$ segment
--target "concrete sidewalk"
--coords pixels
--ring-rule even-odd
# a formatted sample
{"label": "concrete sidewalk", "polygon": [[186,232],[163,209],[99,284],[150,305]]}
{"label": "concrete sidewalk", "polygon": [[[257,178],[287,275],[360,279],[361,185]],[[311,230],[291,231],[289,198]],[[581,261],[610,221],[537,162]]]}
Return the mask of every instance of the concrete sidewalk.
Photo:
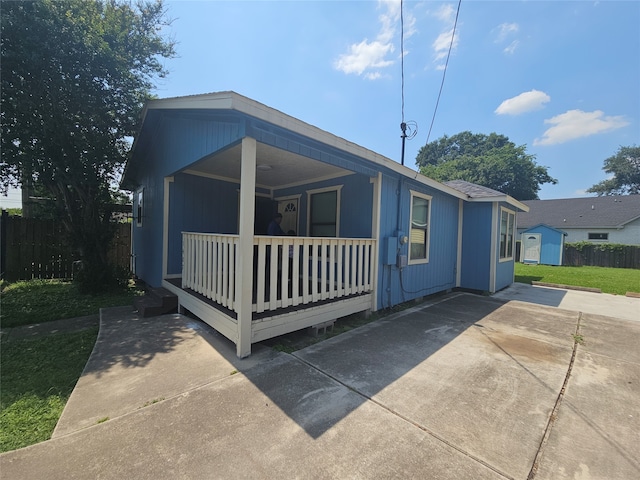
{"label": "concrete sidewalk", "polygon": [[2,478],[56,479],[81,478],[358,478],[527,479],[597,478],[640,479],[639,444],[640,414],[640,323],[513,301],[507,303],[467,294],[453,294],[436,303],[406,310],[289,355],[264,349],[244,360],[236,359],[234,346],[201,323],[178,314],[143,320],[124,309],[103,311],[100,336],[87,368],[73,393],[52,440],[0,456]]}

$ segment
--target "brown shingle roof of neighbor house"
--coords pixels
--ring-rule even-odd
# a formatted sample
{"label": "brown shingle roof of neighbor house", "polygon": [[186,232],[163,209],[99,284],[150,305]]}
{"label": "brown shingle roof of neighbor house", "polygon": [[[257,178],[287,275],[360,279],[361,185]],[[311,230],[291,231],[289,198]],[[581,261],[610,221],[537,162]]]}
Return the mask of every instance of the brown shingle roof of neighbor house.
{"label": "brown shingle roof of neighbor house", "polygon": [[629,195],[625,196],[608,196],[545,200],[535,200],[523,201],[529,208],[529,213],[518,213],[517,223],[519,228],[528,228],[542,223],[559,229],[572,228],[608,228],[622,226],[640,217],[640,195]]}

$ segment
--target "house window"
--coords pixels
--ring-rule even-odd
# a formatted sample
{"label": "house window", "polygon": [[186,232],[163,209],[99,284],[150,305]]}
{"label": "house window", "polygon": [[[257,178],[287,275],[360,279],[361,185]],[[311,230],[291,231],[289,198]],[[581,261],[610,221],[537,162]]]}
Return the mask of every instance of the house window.
{"label": "house window", "polygon": [[509,260],[513,259],[513,254],[514,242],[515,212],[502,208],[501,207],[500,230],[500,260]]}
{"label": "house window", "polygon": [[602,240],[607,241],[608,239],[608,233],[604,233],[600,232],[602,233],[588,233],[588,239],[591,240]]}
{"label": "house window", "polygon": [[409,263],[427,263],[429,259],[430,219],[431,196],[425,195],[417,192],[411,191],[411,203],[410,220],[411,218],[409,237]]}
{"label": "house window", "polygon": [[143,218],[144,208],[144,189],[137,190],[136,199],[137,208],[136,211],[136,226],[141,227]]}
{"label": "house window", "polygon": [[318,237],[337,237],[339,233],[338,224],[339,214],[340,192],[341,187],[333,187],[326,189],[308,191],[309,215],[309,236]]}

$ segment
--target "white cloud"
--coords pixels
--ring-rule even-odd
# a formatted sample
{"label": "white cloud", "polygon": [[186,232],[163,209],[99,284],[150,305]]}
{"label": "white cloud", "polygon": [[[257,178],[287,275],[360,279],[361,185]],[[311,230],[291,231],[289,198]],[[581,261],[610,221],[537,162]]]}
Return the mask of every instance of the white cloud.
{"label": "white cloud", "polygon": [[366,70],[370,69],[383,68],[392,64],[394,61],[385,59],[386,55],[394,50],[393,44],[387,43],[382,43],[378,41],[369,42],[365,39],[361,43],[357,44],[351,45],[349,53],[340,55],[334,64],[335,68],[342,71],[347,74],[354,74],[360,75]]}
{"label": "white cloud", "polygon": [[[448,31],[441,33],[432,44],[435,56],[434,59],[436,61],[446,57],[448,53],[451,44],[453,32],[453,28]],[[456,48],[458,44],[458,36],[456,35],[453,40],[452,50]]]}
{"label": "white cloud", "polygon": [[[388,57],[395,51],[393,40],[398,36],[397,27],[400,23],[401,4],[399,0],[379,0],[378,8],[383,10],[379,17],[380,27],[375,40],[371,41],[365,39],[361,42],[350,46],[347,53],[341,54],[333,63],[334,68],[348,74],[364,75],[368,80],[374,80],[382,77],[380,70],[394,64],[395,60]],[[408,38],[416,32],[415,25],[415,17],[405,11],[404,18],[404,39]]]}
{"label": "white cloud", "polygon": [[550,96],[543,92],[533,89],[532,90],[521,94],[503,101],[495,111],[496,114],[501,115],[517,115],[531,111],[539,110],[543,108],[544,104],[550,102]]}
{"label": "white cloud", "polygon": [[510,55],[513,54],[519,45],[520,42],[517,40],[513,40],[510,45],[503,49],[503,52]]}
{"label": "white cloud", "polygon": [[630,123],[622,116],[605,116],[603,111],[598,110],[591,112],[586,112],[577,110],[570,110],[564,113],[545,120],[545,124],[554,125],[545,131],[542,137],[534,140],[533,145],[551,145],[563,143],[572,140],[606,132],[621,128]]}
{"label": "white cloud", "polygon": [[440,20],[445,23],[453,23],[455,16],[455,10],[452,5],[452,4],[448,3],[442,5],[436,12],[435,10],[434,16]]}
{"label": "white cloud", "polygon": [[[495,35],[494,43],[498,44],[502,43],[507,42],[515,35],[519,32],[520,28],[517,23],[503,23],[496,27],[492,31]],[[508,46],[503,49],[503,52],[508,55],[512,55],[518,47],[520,43],[519,40],[515,39],[510,41]]]}
{"label": "white cloud", "polygon": [[497,32],[495,43],[500,43],[506,40],[509,36],[518,32],[519,30],[519,25],[516,23],[503,23],[496,28]]}
{"label": "white cloud", "polygon": [[444,24],[444,31],[441,32],[432,43],[432,48],[434,53],[433,62],[437,64],[435,69],[440,70],[444,69],[444,64],[438,64],[441,60],[447,57],[449,50],[453,51],[457,48],[459,41],[459,34],[458,30],[454,33],[454,25],[456,13],[456,9],[450,4],[444,4],[432,14],[434,16]]}

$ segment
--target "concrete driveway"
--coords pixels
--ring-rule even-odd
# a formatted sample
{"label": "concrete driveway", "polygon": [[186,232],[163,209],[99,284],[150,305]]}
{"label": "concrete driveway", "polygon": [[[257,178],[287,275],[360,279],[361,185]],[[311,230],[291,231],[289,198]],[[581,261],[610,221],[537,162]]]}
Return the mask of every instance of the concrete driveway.
{"label": "concrete driveway", "polygon": [[178,314],[141,320],[126,308],[103,311],[99,339],[85,371],[71,397],[52,440],[0,456],[2,479],[138,478],[273,478],[602,479],[640,479],[640,323],[516,301],[507,302],[466,294],[451,295],[390,316],[289,355],[259,348],[249,359],[237,360],[233,345],[198,322]]}

